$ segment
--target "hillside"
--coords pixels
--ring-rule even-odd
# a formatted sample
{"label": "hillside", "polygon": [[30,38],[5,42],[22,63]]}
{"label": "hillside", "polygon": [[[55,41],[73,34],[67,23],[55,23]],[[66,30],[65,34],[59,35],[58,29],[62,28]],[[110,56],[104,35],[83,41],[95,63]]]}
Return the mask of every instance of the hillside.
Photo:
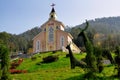
{"label": "hillside", "polygon": [[[110,48],[114,48],[118,45],[120,45],[120,37],[119,39],[120,33],[120,17],[109,17],[107,18],[96,18],[95,20],[91,20],[87,21],[89,22],[89,27],[87,31],[87,34],[89,38],[93,43],[94,44],[96,45],[96,43],[100,42],[102,46],[103,47],[109,48],[107,47],[111,46],[113,46]],[[71,31],[69,31],[72,35],[74,37],[73,41],[74,41],[76,45],[80,47],[83,46],[83,41],[79,38],[76,36],[79,34],[80,30],[80,28],[84,28],[85,27],[85,23],[84,23],[80,25],[78,25],[76,26],[71,28],[71,30],[69,29]],[[108,45],[109,43],[109,46]]]}
{"label": "hillside", "polygon": [[[119,44],[120,44],[120,37],[119,39],[120,33],[120,17],[110,17],[106,18],[97,18],[93,20],[89,20],[90,27],[89,28],[87,31],[88,36],[92,42],[95,35],[96,34],[100,35],[99,34],[104,35],[104,37],[101,37],[104,38],[104,42],[105,40],[108,41],[108,39],[113,40],[111,41],[116,41],[116,45],[114,45],[114,47]],[[41,31],[40,27],[36,27],[32,28],[32,29],[22,33],[18,35],[6,33],[7,32],[1,32],[0,35],[0,42],[3,42],[9,44],[9,48],[10,47],[12,51],[22,51],[27,52],[31,47],[32,49],[32,41],[33,37],[39,33],[40,31],[41,33]],[[72,27],[67,26],[65,27],[65,31],[70,32],[71,34],[74,38],[73,40],[77,46],[83,46],[83,41],[79,39],[77,39],[77,37],[80,31],[79,28],[83,28],[85,27],[85,23],[81,24],[80,24],[76,26]],[[104,43],[105,44],[107,45],[108,44]],[[111,46],[113,46],[112,44]]]}
{"label": "hillside", "polygon": [[[55,52],[57,53],[48,52],[50,53],[40,54],[35,55],[33,56],[37,58],[34,60],[33,60],[30,58],[24,59],[22,63],[17,67],[17,70],[27,70],[27,73],[21,74],[11,74],[12,79],[19,80],[84,80],[84,78],[85,72],[83,68],[77,67],[74,69],[70,69],[70,60],[69,56],[68,58],[64,57],[66,56],[66,53],[60,52]],[[96,73],[96,77],[97,76],[95,80],[118,80],[118,78],[114,78],[113,75],[114,75],[117,73],[112,71],[114,71],[114,65],[107,65],[109,66],[105,66],[105,68],[102,73]],[[50,55],[58,55],[59,57],[58,61],[49,63],[39,63],[42,62],[42,58],[47,57],[45,56],[49,56]],[[75,57],[79,60],[83,59],[84,58],[86,54],[84,53],[82,54],[74,54]],[[91,80],[93,80],[92,78]]]}
{"label": "hillside", "polygon": [[[93,20],[89,20],[89,24],[90,26],[88,30],[89,31],[93,31],[99,33],[107,34],[116,33],[116,34],[120,33],[120,17],[109,17],[107,18],[97,18]],[[69,32],[75,37],[79,32],[80,31],[76,29],[80,28],[84,28],[85,27],[85,23],[81,23],[83,24],[80,24],[71,28],[71,31],[69,28]],[[74,35],[75,32],[76,35]]]}
{"label": "hillside", "polygon": [[35,35],[36,35],[41,32],[41,29],[39,27],[36,27],[32,28],[32,29],[22,33],[23,34],[19,34],[18,36],[22,36],[23,37],[27,40],[29,41],[33,39]]}
{"label": "hillside", "polygon": [[[103,17],[105,18],[97,18],[94,20],[89,20],[90,27],[100,33],[108,34],[109,33],[115,33],[113,32],[118,33],[120,32],[120,17],[107,17],[109,18]],[[81,27],[85,26],[85,23],[83,23],[83,24],[75,26],[76,27]]]}

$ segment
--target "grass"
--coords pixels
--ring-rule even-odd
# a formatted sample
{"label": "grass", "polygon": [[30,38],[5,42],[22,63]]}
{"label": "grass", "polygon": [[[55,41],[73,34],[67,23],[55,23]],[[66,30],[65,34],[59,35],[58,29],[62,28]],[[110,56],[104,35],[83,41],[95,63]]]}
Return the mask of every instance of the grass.
{"label": "grass", "polygon": [[[84,77],[85,71],[81,68],[77,67],[74,69],[70,69],[70,62],[69,58],[66,58],[65,56],[66,54],[62,52],[58,52],[54,53],[50,52],[43,54],[38,54],[34,56],[38,59],[32,61],[31,58],[25,59],[24,59],[23,63],[16,69],[27,70],[28,70],[28,73],[20,74],[11,74],[11,78],[17,80],[84,80],[84,79],[83,75]],[[94,80],[98,79],[96,80],[118,80],[116,77],[115,79],[113,75],[117,73],[115,72],[114,71],[114,66],[112,65],[108,65],[110,66],[106,66],[102,73],[99,74],[99,73],[96,74],[97,78]],[[45,57],[49,55],[59,55],[59,60],[55,62],[49,63],[41,63],[40,65],[36,65],[38,64],[43,61],[41,59]],[[86,54],[74,54],[77,59],[81,59],[85,57]]]}

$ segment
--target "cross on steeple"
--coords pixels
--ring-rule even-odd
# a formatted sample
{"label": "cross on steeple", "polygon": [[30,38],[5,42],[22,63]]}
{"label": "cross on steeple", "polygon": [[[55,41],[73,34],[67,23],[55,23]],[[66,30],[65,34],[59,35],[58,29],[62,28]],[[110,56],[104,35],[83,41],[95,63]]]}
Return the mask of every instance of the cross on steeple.
{"label": "cross on steeple", "polygon": [[53,2],[51,6],[53,7],[51,8],[54,8],[55,4]]}
{"label": "cross on steeple", "polygon": [[54,7],[55,5],[53,2],[51,5],[52,9],[50,13],[50,18],[48,19],[56,19],[57,18]]}

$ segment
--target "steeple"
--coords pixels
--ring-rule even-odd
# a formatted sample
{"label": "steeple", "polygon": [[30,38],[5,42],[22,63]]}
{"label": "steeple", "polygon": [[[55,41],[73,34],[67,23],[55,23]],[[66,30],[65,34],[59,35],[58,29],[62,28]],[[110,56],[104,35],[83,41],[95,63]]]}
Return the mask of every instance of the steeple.
{"label": "steeple", "polygon": [[57,18],[54,7],[55,6],[54,2],[51,6],[52,6],[52,9],[49,16],[51,17],[48,19],[54,19],[55,20]]}

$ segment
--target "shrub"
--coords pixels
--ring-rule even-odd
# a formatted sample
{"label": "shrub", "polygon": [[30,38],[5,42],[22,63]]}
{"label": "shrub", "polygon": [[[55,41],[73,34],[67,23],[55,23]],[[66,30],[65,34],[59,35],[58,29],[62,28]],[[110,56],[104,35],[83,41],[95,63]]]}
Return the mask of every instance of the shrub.
{"label": "shrub", "polygon": [[58,56],[48,56],[44,58],[43,59],[43,63],[48,63],[53,62],[58,60]]}
{"label": "shrub", "polygon": [[66,54],[66,58],[69,57],[71,56],[68,54]]}
{"label": "shrub", "polygon": [[114,63],[114,61],[110,52],[111,51],[107,49],[103,49],[103,51],[102,56],[105,57],[111,61],[111,63]]}
{"label": "shrub", "polygon": [[17,67],[21,64],[14,62],[12,63],[11,64],[10,70],[11,69],[16,69],[16,67]]}
{"label": "shrub", "polygon": [[104,67],[102,60],[103,60],[102,54],[102,50],[103,50],[101,47],[97,46],[95,47],[94,48],[94,55],[96,56],[97,62],[97,67],[100,74],[102,71],[103,71]]}
{"label": "shrub", "polygon": [[31,58],[32,61],[37,59],[38,58],[34,56],[32,57]]}

